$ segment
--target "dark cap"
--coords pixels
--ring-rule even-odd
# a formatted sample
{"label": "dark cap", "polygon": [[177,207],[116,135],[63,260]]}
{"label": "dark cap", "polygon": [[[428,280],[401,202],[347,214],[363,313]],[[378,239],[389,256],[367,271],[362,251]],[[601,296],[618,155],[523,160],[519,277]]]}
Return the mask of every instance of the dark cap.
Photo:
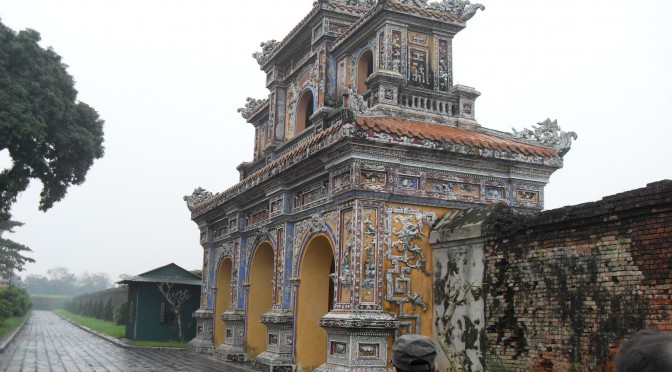
{"label": "dark cap", "polygon": [[435,358],[437,354],[435,346],[431,339],[425,336],[412,334],[408,334],[397,338],[392,346],[392,364],[399,369],[409,371],[419,369],[414,366],[425,361],[429,366],[429,371],[433,371]]}

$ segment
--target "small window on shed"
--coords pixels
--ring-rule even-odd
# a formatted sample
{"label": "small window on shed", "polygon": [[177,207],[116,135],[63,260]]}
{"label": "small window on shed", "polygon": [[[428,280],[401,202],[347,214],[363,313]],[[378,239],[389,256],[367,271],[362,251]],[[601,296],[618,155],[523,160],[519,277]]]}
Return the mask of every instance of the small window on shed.
{"label": "small window on shed", "polygon": [[160,324],[172,324],[175,320],[175,315],[174,313],[168,304],[164,302],[161,302],[160,307]]}

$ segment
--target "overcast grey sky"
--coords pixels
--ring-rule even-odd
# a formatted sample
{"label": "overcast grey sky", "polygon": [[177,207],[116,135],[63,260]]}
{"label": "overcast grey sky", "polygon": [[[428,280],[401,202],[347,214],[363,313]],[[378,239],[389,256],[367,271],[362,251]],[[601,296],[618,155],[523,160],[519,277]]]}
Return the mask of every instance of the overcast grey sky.
{"label": "overcast grey sky", "polygon": [[[121,274],[136,274],[173,262],[188,269],[201,268],[202,256],[196,227],[181,197],[199,186],[214,192],[224,191],[238,180],[237,165],[252,158],[253,130],[236,111],[248,97],[265,98],[264,75],[251,55],[265,39],[282,39],[311,8],[313,0],[184,1],[134,0],[97,1],[85,0],[0,0],[0,20],[15,31],[32,28],[42,33],[42,46],[52,46],[69,67],[69,73],[75,77],[80,100],[94,107],[105,121],[105,157],[94,164],[83,186],[71,188],[66,197],[45,214],[37,210],[41,185],[34,183],[13,208],[14,219],[27,223],[8,238],[32,247],[36,263],[28,265],[24,274],[45,274],[51,267],[62,266],[77,274],[84,272],[107,272],[114,281]],[[546,209],[582,203],[672,177],[667,151],[670,146],[672,129],[667,109],[672,105],[672,1],[666,0],[519,0],[481,0],[487,10],[478,13],[454,41],[454,82],[473,87],[482,93],[476,104],[476,116],[481,126],[506,131],[532,126],[550,116],[566,131],[576,131],[579,137],[566,157],[564,168],[555,173],[546,189]],[[0,166],[7,166],[7,153],[0,154]]]}

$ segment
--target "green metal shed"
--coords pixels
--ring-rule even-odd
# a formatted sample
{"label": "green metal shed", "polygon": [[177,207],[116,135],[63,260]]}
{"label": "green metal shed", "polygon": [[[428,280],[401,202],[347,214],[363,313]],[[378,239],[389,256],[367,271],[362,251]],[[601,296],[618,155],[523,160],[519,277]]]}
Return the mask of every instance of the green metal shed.
{"label": "green metal shed", "polygon": [[196,322],[192,315],[199,307],[200,302],[201,278],[175,264],[172,263],[124,280],[117,283],[128,285],[128,302],[129,320],[126,326],[125,336],[127,339],[147,341],[168,341],[181,339],[178,327],[178,320],[171,305],[171,301],[161,291],[159,287],[161,285],[165,293],[172,298],[182,295],[187,298],[179,308],[179,314],[183,332],[183,340],[189,340],[196,336]]}

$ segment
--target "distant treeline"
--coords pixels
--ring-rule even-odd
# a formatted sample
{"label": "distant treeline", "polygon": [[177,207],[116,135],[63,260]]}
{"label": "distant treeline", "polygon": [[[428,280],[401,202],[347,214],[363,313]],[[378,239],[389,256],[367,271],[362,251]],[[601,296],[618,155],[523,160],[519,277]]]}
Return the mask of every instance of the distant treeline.
{"label": "distant treeline", "polygon": [[108,275],[104,273],[90,273],[86,272],[78,276],[72,273],[67,268],[57,267],[47,271],[47,275],[27,275],[23,281],[23,285],[31,295],[61,295],[72,296],[80,294],[100,291],[112,287],[112,283]]}

